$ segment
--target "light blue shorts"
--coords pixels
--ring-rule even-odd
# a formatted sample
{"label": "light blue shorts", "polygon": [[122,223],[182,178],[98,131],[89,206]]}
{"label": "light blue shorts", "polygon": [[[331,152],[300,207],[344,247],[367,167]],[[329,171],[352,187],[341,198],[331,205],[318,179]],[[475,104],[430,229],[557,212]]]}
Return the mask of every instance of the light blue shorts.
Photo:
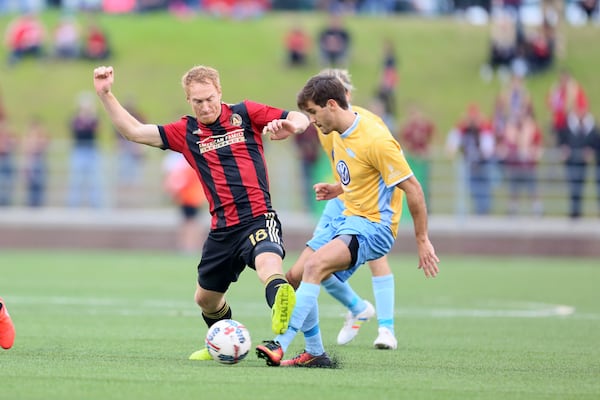
{"label": "light blue shorts", "polygon": [[313,236],[316,236],[318,231],[323,228],[327,226],[331,221],[337,217],[342,214],[343,210],[345,209],[343,201],[337,197],[333,199],[328,200],[313,233]]}
{"label": "light blue shorts", "polygon": [[[335,216],[328,214],[329,220],[325,221],[322,217],[313,234],[312,239],[308,241],[307,246],[316,251],[336,237],[345,234],[357,236],[359,246],[356,263],[345,270],[334,273],[340,280],[345,281],[363,264],[368,261],[380,258],[388,253],[391,249],[394,243],[394,238],[389,227],[378,223],[372,222],[365,218],[356,216],[345,216],[339,213]],[[324,215],[327,213],[327,208],[330,204],[328,202]],[[332,209],[337,205],[333,204]]]}

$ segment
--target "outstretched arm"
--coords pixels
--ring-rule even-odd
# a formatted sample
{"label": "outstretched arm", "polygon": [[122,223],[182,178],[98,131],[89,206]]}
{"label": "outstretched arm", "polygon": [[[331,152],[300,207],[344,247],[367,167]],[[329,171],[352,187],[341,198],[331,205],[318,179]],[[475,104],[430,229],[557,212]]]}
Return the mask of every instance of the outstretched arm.
{"label": "outstretched arm", "polygon": [[286,119],[277,119],[268,123],[263,130],[263,135],[268,134],[270,135],[270,139],[275,140],[282,140],[294,134],[301,134],[309,127],[309,118],[304,114],[297,111],[290,111],[288,114]]}
{"label": "outstretched arm", "polygon": [[408,207],[413,219],[415,235],[419,254],[419,264],[418,268],[422,269],[426,277],[435,277],[439,271],[438,263],[439,259],[436,254],[433,246],[428,236],[428,221],[426,205],[421,185],[415,177],[411,176],[410,178],[398,184],[397,187],[401,189],[405,192]]}
{"label": "outstretched arm", "polygon": [[111,89],[114,82],[114,71],[112,66],[102,66],[94,69],[94,84],[96,92],[102,103],[112,123],[120,134],[126,139],[131,141],[156,147],[161,147],[163,144],[157,125],[147,124],[143,124],[130,114],[119,102],[112,92]]}

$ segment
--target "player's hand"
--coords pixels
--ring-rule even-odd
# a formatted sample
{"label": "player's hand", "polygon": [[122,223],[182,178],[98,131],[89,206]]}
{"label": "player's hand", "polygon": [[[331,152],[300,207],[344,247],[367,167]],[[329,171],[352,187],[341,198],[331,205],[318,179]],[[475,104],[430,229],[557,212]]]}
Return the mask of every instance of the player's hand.
{"label": "player's hand", "polygon": [[316,200],[320,201],[323,200],[329,200],[335,198],[340,195],[343,191],[339,183],[334,184],[326,183],[318,183],[313,186],[315,192]]}
{"label": "player's hand", "polygon": [[295,124],[290,121],[286,119],[277,119],[268,123],[263,129],[262,134],[265,135],[269,135],[270,139],[275,140],[280,140],[285,139],[295,133],[296,128]]}
{"label": "player's hand", "polygon": [[439,272],[439,268],[438,263],[440,262],[431,243],[428,239],[421,244],[418,244],[419,262],[418,268],[423,270],[424,273],[427,278],[431,277],[435,277]]}
{"label": "player's hand", "polygon": [[114,82],[114,72],[112,66],[101,66],[94,69],[94,83],[95,89],[98,95],[109,93]]}

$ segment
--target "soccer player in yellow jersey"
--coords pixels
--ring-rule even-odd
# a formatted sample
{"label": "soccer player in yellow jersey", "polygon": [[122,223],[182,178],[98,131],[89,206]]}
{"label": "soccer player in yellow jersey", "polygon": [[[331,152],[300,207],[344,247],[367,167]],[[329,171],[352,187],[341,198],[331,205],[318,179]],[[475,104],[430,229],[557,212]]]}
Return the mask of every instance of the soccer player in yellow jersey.
{"label": "soccer player in yellow jersey", "polygon": [[[360,297],[352,288],[347,281],[341,281],[334,275],[326,279],[321,283],[327,292],[343,304],[348,309],[344,324],[337,337],[337,343],[343,345],[348,343],[354,339],[363,323],[377,314],[378,334],[373,343],[374,347],[380,349],[397,349],[397,343],[394,331],[394,315],[395,287],[394,276],[387,260],[387,255],[378,259],[369,261],[368,265],[372,274],[372,284],[375,301],[375,307],[368,301]],[[342,195],[328,201],[318,222],[316,230],[327,224],[334,218],[341,214],[344,208]],[[335,68],[329,68],[321,71],[319,75],[336,77],[340,79],[346,91],[347,98],[350,104],[353,88],[348,70]],[[325,135],[318,129],[318,138],[335,172],[335,168],[332,155],[334,134]],[[359,115],[375,119],[381,124],[386,125],[377,115],[361,107],[351,105],[352,110]],[[290,283],[298,285],[300,277],[294,277],[292,273],[288,273]],[[306,340],[310,344],[310,337]]]}
{"label": "soccer player in yellow jersey", "polygon": [[333,274],[344,282],[365,262],[380,258],[389,252],[396,238],[401,209],[401,195],[396,187],[405,193],[409,210],[413,219],[419,259],[418,267],[423,270],[426,277],[435,277],[439,271],[438,265],[439,261],[428,235],[427,212],[422,189],[403,156],[399,145],[391,136],[388,129],[374,119],[358,115],[350,108],[342,82],[336,77],[318,75],[311,78],[298,95],[297,102],[300,109],[307,113],[311,121],[325,134],[333,135],[333,159],[339,180],[336,184],[320,183],[315,185],[317,200],[330,200],[343,193],[344,211],[327,225],[316,231],[308,247],[303,251],[302,278],[296,293],[296,303],[287,331],[256,347],[257,355],[272,366],[330,367],[334,365],[321,344],[321,349],[314,345],[295,358],[282,361],[283,355],[299,330],[310,336],[320,337],[318,322],[318,298],[321,283]]}

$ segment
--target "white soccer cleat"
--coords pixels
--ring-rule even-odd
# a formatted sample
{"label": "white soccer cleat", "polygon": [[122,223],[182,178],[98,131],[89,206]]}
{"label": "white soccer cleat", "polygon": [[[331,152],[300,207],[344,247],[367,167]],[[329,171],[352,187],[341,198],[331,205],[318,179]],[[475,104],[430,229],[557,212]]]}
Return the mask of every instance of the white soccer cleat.
{"label": "white soccer cleat", "polygon": [[355,316],[349,311],[347,313],[345,322],[337,337],[337,343],[341,345],[345,345],[351,341],[355,338],[362,324],[367,321],[375,315],[375,309],[371,303],[365,300],[367,306],[365,310]]}
{"label": "white soccer cleat", "polygon": [[375,348],[380,349],[390,349],[394,350],[397,349],[397,340],[392,332],[387,328],[383,327],[379,327],[378,330],[379,333],[373,344]]}

